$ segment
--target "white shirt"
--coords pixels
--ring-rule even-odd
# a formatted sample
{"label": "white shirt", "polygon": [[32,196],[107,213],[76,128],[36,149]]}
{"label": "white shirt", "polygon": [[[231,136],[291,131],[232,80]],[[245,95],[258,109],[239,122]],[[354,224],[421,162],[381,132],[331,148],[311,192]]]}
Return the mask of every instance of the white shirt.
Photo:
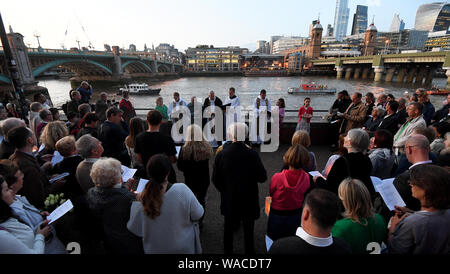
{"label": "white shirt", "polygon": [[313,236],[304,231],[302,227],[298,227],[297,231],[296,232],[296,236],[300,237],[301,238],[309,244],[318,247],[325,247],[329,246],[334,243],[333,242],[332,236],[330,233],[330,236],[326,238],[321,238]]}
{"label": "white shirt", "polygon": [[429,161],[424,161],[418,162],[414,164],[410,167],[408,168],[410,169],[414,167],[419,165],[432,163],[432,160],[427,160]]}
{"label": "white shirt", "polygon": [[234,108],[240,106],[240,101],[239,97],[236,96],[232,99],[228,96],[226,99],[224,104],[227,105],[227,104],[231,104],[231,106],[229,107]]}
{"label": "white shirt", "polygon": [[[177,103],[174,99],[169,105],[168,108],[168,116],[170,117],[173,111],[174,112],[175,112],[179,110],[180,108],[180,102],[182,106],[187,106],[186,102],[182,99],[180,97]],[[173,110],[173,103],[176,103],[175,110]]]}
{"label": "white shirt", "polygon": [[[254,100],[254,104],[253,104],[256,117],[257,115],[258,117],[260,112],[266,111],[270,112],[271,110],[271,104],[268,98],[266,97],[265,99],[261,99],[261,96],[259,96]],[[257,101],[259,97],[260,101],[260,105],[258,110],[257,106]],[[266,105],[266,104],[266,99],[268,103],[268,105]]]}

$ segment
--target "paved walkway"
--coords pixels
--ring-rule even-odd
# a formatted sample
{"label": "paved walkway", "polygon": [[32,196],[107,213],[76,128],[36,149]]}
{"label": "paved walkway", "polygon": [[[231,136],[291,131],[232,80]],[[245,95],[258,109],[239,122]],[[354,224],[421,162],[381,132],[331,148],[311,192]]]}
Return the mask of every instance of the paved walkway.
{"label": "paved walkway", "polygon": [[[220,213],[220,197],[218,192],[211,182],[208,192],[206,210],[203,228],[201,231],[201,241],[204,254],[223,254],[223,227],[224,221],[223,217]],[[255,223],[255,246],[257,255],[266,253],[265,242],[265,237],[267,225],[267,217],[264,212],[264,207],[265,197],[268,196],[270,180],[273,175],[281,170],[283,164],[282,159],[284,154],[288,149],[289,145],[281,145],[277,152],[269,153],[260,153],[262,160],[267,172],[268,179],[265,183],[259,184],[259,198],[261,210],[260,218]],[[317,162],[320,172],[323,168],[331,153],[328,147],[322,146],[316,146],[309,149],[316,154]],[[243,228],[241,227],[234,235],[234,252],[238,254],[244,254]],[[183,174],[176,169],[178,181],[182,182],[184,178]],[[210,173],[212,173],[212,160],[210,166]]]}

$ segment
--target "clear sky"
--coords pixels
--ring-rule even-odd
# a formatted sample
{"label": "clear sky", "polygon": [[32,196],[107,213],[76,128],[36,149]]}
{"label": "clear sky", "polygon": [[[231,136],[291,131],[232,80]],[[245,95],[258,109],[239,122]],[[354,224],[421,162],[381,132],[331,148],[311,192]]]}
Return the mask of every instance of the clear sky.
{"label": "clear sky", "polygon": [[[90,39],[96,50],[103,50],[103,44],[116,45],[127,48],[132,42],[141,51],[145,42],[149,48],[152,44],[169,43],[183,51],[188,48],[201,44],[220,46],[236,46],[247,47],[251,50],[255,49],[257,40],[269,40],[271,35],[294,35],[307,36],[310,22],[320,16],[321,23],[326,30],[327,23],[333,25],[336,0],[185,0],[78,0],[74,1],[60,0],[41,0],[37,1],[3,0],[0,9],[6,29],[11,25],[14,31],[25,35],[25,42],[32,47],[37,47],[36,33],[40,35],[41,46],[45,48],[61,48],[62,43],[68,48],[77,46],[76,39],[80,40],[81,46],[87,46]],[[417,9],[421,4],[435,2],[431,0],[349,0],[350,13],[347,33],[350,32],[357,4],[368,5],[369,25],[375,14],[375,24],[379,31],[388,31],[394,14],[398,12],[406,24],[405,28],[413,28]]]}

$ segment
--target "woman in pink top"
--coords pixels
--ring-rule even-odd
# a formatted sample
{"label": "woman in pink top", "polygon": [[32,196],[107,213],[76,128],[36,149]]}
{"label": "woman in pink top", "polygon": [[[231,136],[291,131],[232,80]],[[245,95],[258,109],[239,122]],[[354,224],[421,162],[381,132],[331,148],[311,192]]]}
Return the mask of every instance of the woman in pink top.
{"label": "woman in pink top", "polygon": [[294,236],[297,228],[300,226],[301,218],[302,206],[305,195],[312,187],[311,176],[301,168],[309,164],[309,155],[307,150],[301,145],[292,145],[285,154],[283,159],[284,164],[290,168],[277,173],[272,177],[270,185],[270,195],[272,199],[268,221],[267,235],[273,240],[289,236]]}
{"label": "woman in pink top", "polygon": [[276,104],[279,108],[279,121],[280,129],[283,122],[285,115],[285,102],[283,98],[279,98]]}
{"label": "woman in pink top", "polygon": [[308,97],[304,99],[304,106],[302,106],[299,110],[299,120],[297,126],[296,131],[300,130],[304,130],[308,132],[309,135],[310,133],[310,121],[313,116],[313,110],[311,106],[310,105],[311,100]]}

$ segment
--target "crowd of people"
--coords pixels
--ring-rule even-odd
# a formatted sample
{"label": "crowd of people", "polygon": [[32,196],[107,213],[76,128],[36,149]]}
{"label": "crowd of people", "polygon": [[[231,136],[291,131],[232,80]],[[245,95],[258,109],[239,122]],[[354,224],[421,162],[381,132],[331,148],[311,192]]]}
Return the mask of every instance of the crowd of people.
{"label": "crowd of people", "polygon": [[[220,195],[220,211],[224,218],[223,250],[225,254],[233,254],[233,238],[236,228],[243,227],[245,254],[255,254],[254,229],[261,212],[258,184],[269,181],[270,208],[267,224],[267,237],[274,243],[266,250],[271,254],[368,254],[374,249],[387,254],[448,254],[450,243],[450,141],[449,118],[450,94],[441,110],[435,111],[424,89],[417,89],[415,96],[395,99],[392,95],[365,93],[365,103],[361,93],[340,92],[328,115],[333,153],[322,172],[318,172],[317,155],[311,150],[310,121],[314,114],[310,98],[305,98],[298,114],[299,120],[289,148],[280,162],[281,171],[270,177],[256,148],[265,138],[250,141],[248,125],[236,115],[223,129],[213,126],[215,131],[224,131],[225,140],[207,140],[199,125],[192,123],[185,129],[182,143],[176,143],[170,134],[171,125],[178,120],[171,115],[181,108],[195,109],[198,103],[202,111],[209,107],[211,116],[202,120],[203,127],[213,120],[218,108],[224,110],[241,106],[234,87],[229,89],[229,96],[222,101],[212,90],[201,105],[194,96],[188,105],[176,91],[167,107],[159,96],[156,109],[148,111],[146,120],[139,119],[126,91],[118,103],[107,100],[107,93],[102,93],[95,105],[90,102],[94,89],[84,81],[79,88],[70,92],[70,101],[62,107],[68,121],[60,121],[59,111],[54,111],[44,95],[38,94],[30,105],[30,114],[25,121],[15,114],[13,105],[9,107],[0,124],[3,139],[0,145],[0,179],[2,194],[0,202],[0,253],[41,254],[65,254],[65,243],[79,241],[84,250],[112,254],[160,254],[165,253],[202,254],[200,235],[207,206],[207,193],[211,182]],[[394,178],[392,183],[407,206],[390,210],[374,186],[371,175],[382,179]],[[74,204],[73,211],[54,223],[49,225],[47,197],[61,193]],[[255,117],[272,109],[265,89],[254,101]],[[282,125],[285,113],[285,102],[281,97],[277,102]],[[123,182],[124,168],[136,169],[135,176]],[[138,194],[138,178],[147,183]],[[185,178],[177,178],[175,167],[182,173]],[[68,176],[54,180],[60,173]]]}

